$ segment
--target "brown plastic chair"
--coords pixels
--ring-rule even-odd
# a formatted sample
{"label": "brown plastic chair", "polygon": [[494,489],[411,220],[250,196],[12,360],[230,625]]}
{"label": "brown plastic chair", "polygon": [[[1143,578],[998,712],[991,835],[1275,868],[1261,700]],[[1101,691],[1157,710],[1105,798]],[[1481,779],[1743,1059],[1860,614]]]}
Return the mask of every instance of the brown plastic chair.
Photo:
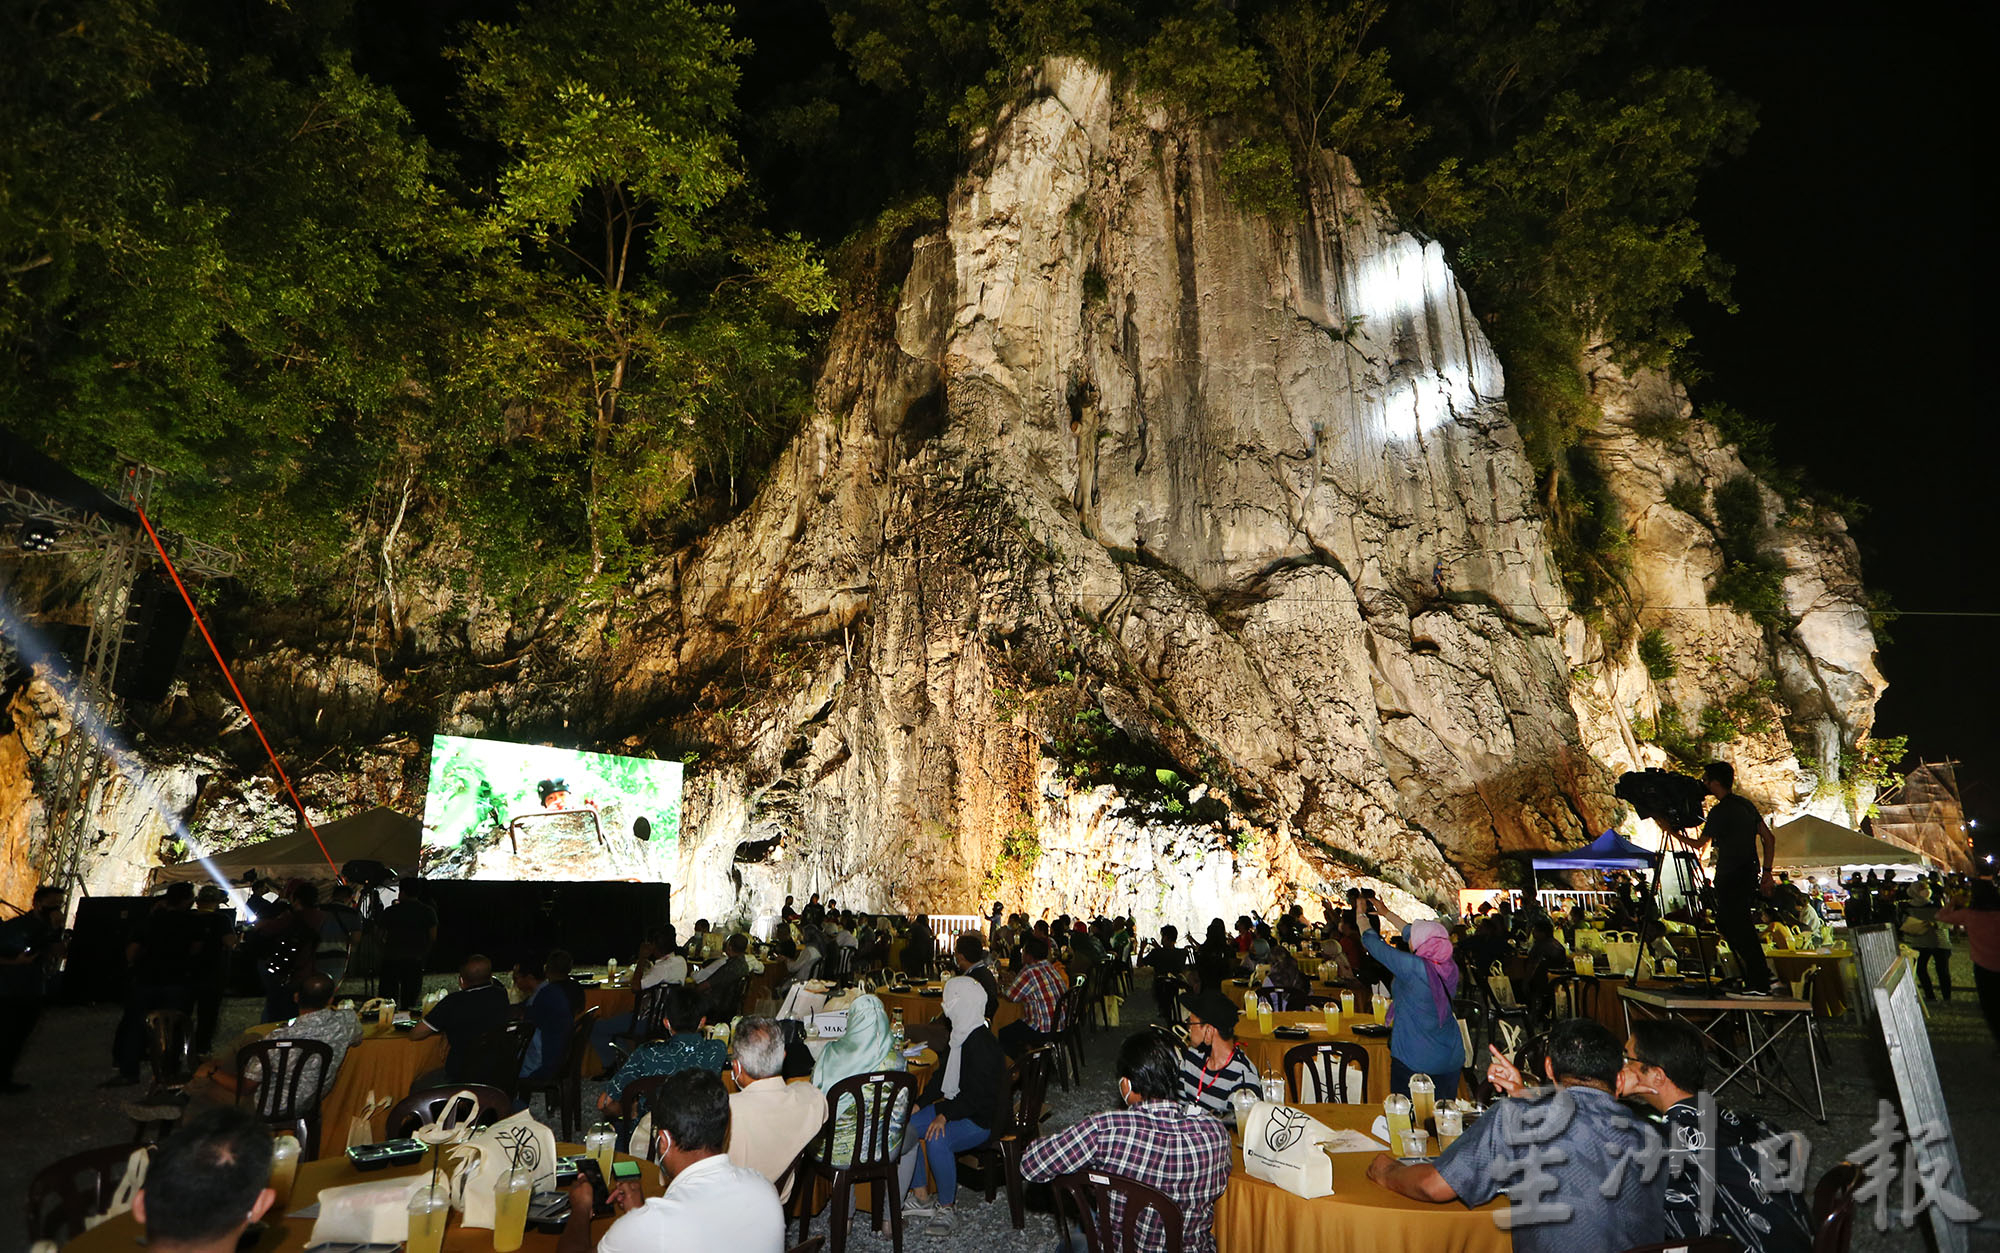
{"label": "brown plastic chair", "polygon": [[[303,1161],[317,1158],[321,1091],[331,1086],[333,1067],[331,1046],[321,1041],[300,1039],[266,1039],[252,1042],[238,1051],[237,1076],[247,1079],[249,1063],[254,1060],[261,1071],[252,1096],[258,1116],[273,1128],[293,1130],[303,1150]],[[237,1104],[244,1102],[246,1091],[238,1089]]]}
{"label": "brown plastic chair", "polygon": [[1088,1012],[1088,975],[1076,975],[1058,1003],[1052,1034],[1061,1051],[1057,1061],[1057,1076],[1064,1091],[1069,1091],[1072,1077],[1080,1084],[1083,1064],[1083,1048],[1082,1033],[1083,1021]]}
{"label": "brown plastic chair", "polygon": [[[1304,1071],[1311,1068],[1321,1103],[1358,1103],[1366,1099],[1369,1059],[1366,1049],[1359,1045],[1340,1041],[1317,1041],[1297,1045],[1286,1051],[1283,1061],[1290,1099],[1295,1103],[1305,1103]],[[1361,1071],[1361,1092],[1349,1092],[1347,1085],[1347,1068],[1351,1063]]]}
{"label": "brown plastic chair", "polygon": [[1855,1193],[1864,1177],[1861,1168],[1844,1160],[1825,1173],[1816,1185],[1812,1202],[1810,1228],[1813,1234],[1813,1253],[1848,1253],[1855,1210]]}
{"label": "brown plastic chair", "polygon": [[[636,1118],[640,1112],[651,1108],[656,1092],[668,1076],[662,1074],[643,1076],[628,1084],[619,1095],[620,1116],[627,1119]],[[634,1150],[634,1155],[640,1155]]]}
{"label": "brown plastic chair", "polygon": [[[1163,1229],[1164,1253],[1184,1253],[1184,1216],[1177,1202],[1162,1192],[1129,1177],[1108,1172],[1085,1170],[1058,1175],[1053,1182],[1057,1193],[1059,1227],[1067,1234],[1066,1210],[1074,1209],[1088,1253],[1130,1253],[1143,1247],[1138,1239],[1141,1216],[1151,1213]],[[1112,1214],[1114,1202],[1120,1211],[1115,1225]]]}
{"label": "brown plastic chair", "polygon": [[585,1059],[593,1054],[590,1037],[600,1012],[599,1007],[590,1007],[574,1017],[563,1055],[558,1061],[553,1075],[545,1079],[522,1078],[518,1089],[521,1100],[525,1102],[537,1094],[544,1095],[552,1106],[556,1106],[560,1124],[560,1139],[575,1142],[582,1124],[581,1097]]}
{"label": "brown plastic chair", "polygon": [[787,1253],[819,1253],[824,1243],[825,1237],[813,1237],[787,1250]]}
{"label": "brown plastic chair", "polygon": [[[801,1240],[807,1235],[820,1180],[829,1183],[830,1208],[829,1223],[832,1253],[845,1253],[852,1188],[859,1182],[872,1182],[872,1230],[881,1232],[885,1197],[894,1253],[901,1253],[903,1228],[899,1163],[901,1144],[920,1089],[908,1071],[883,1071],[849,1077],[835,1084],[826,1094],[828,1115],[820,1130],[801,1154],[802,1167],[793,1193]],[[843,1103],[854,1108],[854,1139],[851,1160],[843,1166],[832,1162],[836,1126]]]}
{"label": "brown plastic chair", "polygon": [[1004,1090],[1000,1109],[994,1121],[992,1134],[986,1143],[956,1155],[959,1159],[972,1159],[980,1170],[987,1202],[995,1200],[997,1175],[1004,1178],[1012,1223],[1017,1231],[1025,1226],[1024,1182],[1019,1163],[1028,1146],[1037,1138],[1051,1073],[1060,1063],[1055,1045],[1042,1045],[1025,1053],[1018,1064],[1018,1078]]}
{"label": "brown plastic chair", "polygon": [[474,1119],[474,1126],[485,1127],[513,1114],[513,1099],[502,1090],[490,1086],[469,1084],[425,1089],[411,1094],[391,1109],[385,1120],[386,1135],[391,1139],[407,1138],[418,1127],[436,1120],[452,1097],[461,1091],[470,1091],[478,1099],[478,1111]]}
{"label": "brown plastic chair", "polygon": [[622,1047],[628,1055],[646,1042],[667,1037],[668,1033],[663,1023],[667,997],[673,984],[664,982],[637,991],[630,1029],[613,1035],[613,1045]]}
{"label": "brown plastic chair", "polygon": [[130,1145],[114,1145],[87,1150],[60,1160],[39,1170],[29,1183],[26,1205],[27,1246],[45,1238],[61,1245],[83,1233],[87,1217],[104,1212],[116,1192],[134,1148]]}
{"label": "brown plastic chair", "polygon": [[534,1025],[524,1020],[516,1019],[504,1023],[469,1043],[461,1071],[465,1083],[495,1087],[513,1096],[517,1094],[521,1083],[521,1070],[534,1034]]}

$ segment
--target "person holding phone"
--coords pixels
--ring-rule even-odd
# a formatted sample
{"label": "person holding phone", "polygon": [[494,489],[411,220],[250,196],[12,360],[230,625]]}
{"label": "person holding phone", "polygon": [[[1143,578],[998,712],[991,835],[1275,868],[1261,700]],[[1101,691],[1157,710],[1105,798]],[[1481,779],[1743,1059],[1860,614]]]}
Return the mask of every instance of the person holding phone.
{"label": "person holding phone", "polygon": [[[661,1083],[654,1105],[655,1157],[669,1180],[664,1195],[647,1199],[637,1177],[607,1179],[610,1207],[619,1215],[594,1246],[599,1253],[649,1253],[675,1246],[727,1248],[732,1253],[784,1253],[783,1211],[773,1185],[755,1170],[733,1164],[726,1155],[730,1118],[729,1095],[717,1074],[700,1069],[677,1072]],[[570,1213],[558,1242],[558,1253],[584,1253],[592,1248],[591,1234],[596,1198],[592,1180],[582,1170],[570,1189]]]}

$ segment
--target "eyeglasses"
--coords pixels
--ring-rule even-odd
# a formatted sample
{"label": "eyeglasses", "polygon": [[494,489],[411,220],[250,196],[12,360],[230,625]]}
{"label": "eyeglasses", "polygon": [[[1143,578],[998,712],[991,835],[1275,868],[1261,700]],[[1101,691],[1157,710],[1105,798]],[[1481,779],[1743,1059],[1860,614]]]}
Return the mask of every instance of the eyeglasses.
{"label": "eyeglasses", "polygon": [[1623,1062],[1625,1066],[1634,1066],[1643,1068],[1652,1064],[1641,1058],[1627,1054],[1623,1056]]}

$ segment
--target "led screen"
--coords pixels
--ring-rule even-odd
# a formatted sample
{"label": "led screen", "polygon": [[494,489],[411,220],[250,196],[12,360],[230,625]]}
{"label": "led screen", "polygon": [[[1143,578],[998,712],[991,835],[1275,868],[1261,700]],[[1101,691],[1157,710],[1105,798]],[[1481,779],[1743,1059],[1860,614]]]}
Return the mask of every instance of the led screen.
{"label": "led screen", "polygon": [[542,746],[440,735],[435,737],[423,821],[423,873],[434,878],[508,880],[669,880],[676,852],[682,779],[682,764]]}

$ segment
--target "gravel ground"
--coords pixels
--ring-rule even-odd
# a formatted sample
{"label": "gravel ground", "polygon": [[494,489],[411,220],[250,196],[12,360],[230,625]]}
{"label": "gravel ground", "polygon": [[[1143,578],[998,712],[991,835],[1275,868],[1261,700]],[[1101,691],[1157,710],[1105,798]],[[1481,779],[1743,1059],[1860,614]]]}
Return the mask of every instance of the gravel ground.
{"label": "gravel ground", "polygon": [[[28,1180],[41,1165],[87,1147],[125,1141],[132,1132],[118,1105],[133,1089],[99,1090],[93,1085],[110,1074],[108,1048],[118,1011],[111,1005],[52,1007],[37,1028],[19,1077],[34,1089],[25,1095],[0,1097],[0,1195],[25,1199]],[[1956,999],[1932,1008],[1932,1041],[1968,1181],[1968,1198],[1988,1216],[1989,1229],[1974,1232],[1973,1249],[2000,1249],[2000,1151],[2000,1054],[1972,998],[1970,963],[1961,951],[1955,958]],[[1811,1170],[1814,1177],[1868,1140],[1878,1097],[1895,1095],[1880,1041],[1851,1019],[1826,1024],[1833,1061],[1827,1077],[1828,1125],[1823,1129],[1779,1100],[1747,1100],[1736,1091],[1724,1095],[1727,1104],[1759,1110],[1780,1126],[1804,1131],[1814,1144]],[[956,1233],[948,1240],[934,1240],[906,1230],[906,1248],[917,1252],[928,1246],[1027,1253],[1045,1253],[1055,1242],[1045,1196],[1032,1191],[1026,1230],[1011,1228],[1003,1189],[989,1205],[963,1175]],[[1141,1019],[1128,1012],[1125,1026],[1088,1037],[1085,1082],[1070,1092],[1051,1086],[1052,1126],[1067,1125],[1115,1100],[1113,1060],[1118,1041]],[[1866,1213],[1858,1221],[1853,1247],[1860,1253],[1924,1250],[1929,1241],[1917,1231],[1876,1231]],[[227,1001],[218,1038],[227,1039],[257,1019],[257,999]],[[863,1215],[853,1228],[849,1248],[865,1253],[889,1249],[888,1235],[874,1236]],[[26,1247],[18,1218],[0,1219],[0,1253]],[[1140,991],[1129,1009],[1150,1008],[1150,996]],[[825,1233],[824,1216],[813,1225],[815,1234]]]}

